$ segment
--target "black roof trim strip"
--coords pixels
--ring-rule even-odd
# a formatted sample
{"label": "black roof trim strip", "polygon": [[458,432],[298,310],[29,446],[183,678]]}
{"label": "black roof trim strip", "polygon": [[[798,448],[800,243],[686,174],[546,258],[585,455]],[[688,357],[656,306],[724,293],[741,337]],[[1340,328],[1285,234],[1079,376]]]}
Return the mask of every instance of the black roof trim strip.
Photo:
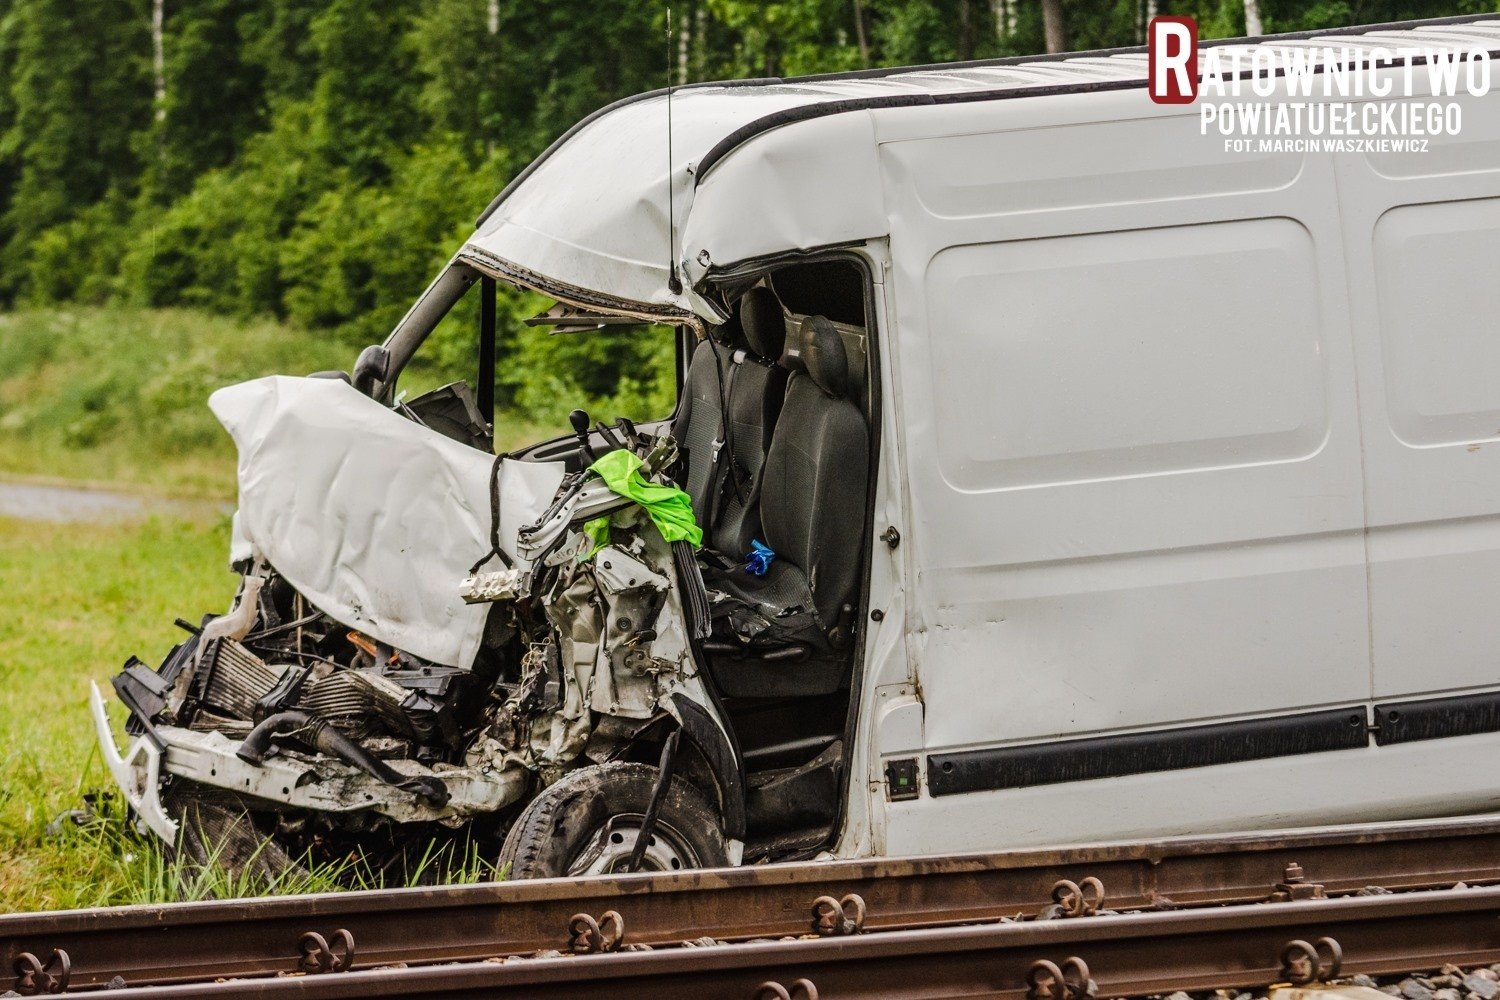
{"label": "black roof trim strip", "polygon": [[[750,122],[721,139],[697,164],[695,170],[695,187],[701,184],[712,168],[734,149],[759,135],[783,126],[833,115],[857,111],[931,105],[943,105],[1146,88],[1148,81],[1144,78],[1111,80],[1087,80],[1074,83],[932,94],[898,94],[803,105],[783,110]],[[1303,37],[1322,37],[1330,32],[1264,36],[1265,41]],[[1428,59],[1419,56],[1410,60],[1412,65],[1425,65]],[[1490,58],[1500,57],[1500,48],[1488,49]],[[1480,15],[1482,19],[1500,21],[1500,15]],[[1246,70],[1237,75],[1248,80],[1254,72]],[[1384,25],[1373,25],[1366,30],[1384,30]],[[1393,65],[1395,60],[1381,60],[1382,65]],[[1465,15],[1463,21],[1473,21],[1476,17]],[[1401,22],[1427,25],[1435,22]],[[1342,34],[1364,34],[1362,30]],[[1274,75],[1284,76],[1279,68]],[[1144,51],[1132,49],[1116,51]],[[1225,42],[1243,41],[1232,39]]]}
{"label": "black roof trim strip", "polygon": [[[1146,46],[1129,46],[1065,53],[1027,55],[958,62],[924,64],[782,78],[777,77],[695,82],[671,88],[674,93],[692,89],[746,87],[880,78],[909,73],[1020,65],[1147,52]],[[1489,20],[1500,20],[1500,12],[1441,17],[1295,32],[1249,38],[1226,38],[1201,41],[1200,48],[1237,44],[1363,34],[1375,31],[1406,30],[1422,27],[1466,24]],[[483,224],[517,187],[563,144],[600,117],[634,103],[664,95],[668,87],[626,97],[600,108],[573,125],[513,178],[491,202],[476,220],[476,229]],[[1085,92],[1091,89],[1119,89],[1115,87],[1089,87],[1085,85],[1069,85],[1064,92]],[[913,104],[940,103],[935,95],[912,95],[930,99],[909,102]],[[1043,96],[1053,89],[1025,91],[1027,96]],[[706,160],[697,165],[697,180],[701,182]],[[734,133],[744,132],[757,123],[752,123]],[[882,106],[902,106],[893,102]],[[714,146],[716,151],[727,139]],[[746,139],[758,133],[750,131]]]}

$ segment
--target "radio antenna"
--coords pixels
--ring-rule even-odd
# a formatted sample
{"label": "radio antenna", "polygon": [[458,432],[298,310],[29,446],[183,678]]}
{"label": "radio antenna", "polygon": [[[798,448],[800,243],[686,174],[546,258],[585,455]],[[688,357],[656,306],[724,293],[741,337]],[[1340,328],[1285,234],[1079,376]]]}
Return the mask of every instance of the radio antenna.
{"label": "radio antenna", "polygon": [[668,288],[673,295],[681,294],[683,287],[677,272],[675,245],[675,207],[673,194],[672,103],[673,81],[673,64],[672,60],[673,44],[671,7],[666,7],[666,72],[667,76],[666,99],[667,129],[667,201],[669,225],[669,265]]}

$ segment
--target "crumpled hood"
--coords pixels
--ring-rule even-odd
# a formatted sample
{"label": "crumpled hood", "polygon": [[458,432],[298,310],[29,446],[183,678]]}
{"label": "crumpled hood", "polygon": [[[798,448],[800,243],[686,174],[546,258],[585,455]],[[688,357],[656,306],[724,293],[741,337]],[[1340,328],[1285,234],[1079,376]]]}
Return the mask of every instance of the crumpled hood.
{"label": "crumpled hood", "polygon": [[[343,624],[397,648],[441,665],[469,667],[478,649],[489,605],[466,605],[459,595],[459,584],[471,565],[490,549],[490,475],[495,459],[405,418],[339,380],[272,376],[220,389],[208,403],[238,446],[239,508],[235,516],[231,561],[261,556],[316,607]],[[563,465],[505,460],[500,471],[501,545],[511,554],[517,530],[541,515],[562,479]]]}

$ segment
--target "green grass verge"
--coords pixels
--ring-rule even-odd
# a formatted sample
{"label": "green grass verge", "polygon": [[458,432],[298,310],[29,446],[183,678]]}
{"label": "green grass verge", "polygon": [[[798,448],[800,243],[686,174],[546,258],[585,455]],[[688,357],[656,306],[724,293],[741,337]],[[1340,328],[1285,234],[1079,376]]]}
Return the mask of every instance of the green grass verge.
{"label": "green grass verge", "polygon": [[[232,501],[235,491],[233,445],[205,403],[216,388],[269,374],[303,374],[320,370],[349,370],[358,351],[326,333],[310,332],[271,322],[239,321],[188,310],[97,309],[41,310],[0,315],[0,472],[14,476],[105,484],[179,497]],[[497,446],[504,451],[563,432],[515,414],[500,414],[496,429]]]}
{"label": "green grass verge", "polygon": [[234,581],[226,566],[228,522],[207,524],[161,519],[133,523],[58,525],[0,520],[0,716],[6,719],[7,736],[0,748],[0,911],[103,905],[163,897],[167,872],[153,844],[126,835],[116,807],[82,826],[67,822],[50,834],[47,825],[66,810],[82,808],[84,792],[106,789],[110,781],[94,746],[87,704],[88,680],[105,681],[131,652],[155,663],[174,643],[172,618],[225,607],[233,596]]}

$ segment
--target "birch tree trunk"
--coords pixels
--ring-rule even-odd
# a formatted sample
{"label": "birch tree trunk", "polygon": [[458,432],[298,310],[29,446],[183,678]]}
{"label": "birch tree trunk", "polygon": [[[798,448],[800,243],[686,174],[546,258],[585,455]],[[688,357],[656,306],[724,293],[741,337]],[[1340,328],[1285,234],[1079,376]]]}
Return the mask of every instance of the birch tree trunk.
{"label": "birch tree trunk", "polygon": [[857,43],[860,53],[862,65],[867,69],[871,65],[869,44],[866,27],[864,6],[862,0],[853,0],[854,22]]}
{"label": "birch tree trunk", "polygon": [[1244,11],[1247,36],[1259,36],[1263,34],[1263,30],[1258,5],[1258,0],[1244,0]]}
{"label": "birch tree trunk", "polygon": [[964,62],[973,58],[974,46],[973,16],[971,6],[971,0],[960,0],[959,7],[959,33],[957,41],[956,51],[957,59]]}
{"label": "birch tree trunk", "polygon": [[1059,53],[1068,51],[1068,40],[1062,0],[1042,0],[1042,6],[1046,47],[1047,53]]}
{"label": "birch tree trunk", "polygon": [[991,0],[991,8],[995,24],[996,38],[1002,49],[1007,47],[1015,32],[1015,0]]}
{"label": "birch tree trunk", "polygon": [[159,123],[164,121],[166,94],[164,47],[164,0],[153,0],[151,22],[153,81],[154,86],[153,99],[155,120]]}
{"label": "birch tree trunk", "polygon": [[492,36],[499,34],[500,20],[500,4],[499,0],[488,0],[487,7],[487,25],[488,33]]}
{"label": "birch tree trunk", "polygon": [[694,12],[694,37],[693,52],[691,60],[691,69],[694,80],[701,80],[706,78],[707,74],[705,55],[705,41],[707,30],[707,5],[701,2],[696,5]]}
{"label": "birch tree trunk", "polygon": [[1150,21],[1159,14],[1159,7],[1158,0],[1143,0],[1140,4],[1140,10],[1137,27],[1137,44],[1146,44]]}

